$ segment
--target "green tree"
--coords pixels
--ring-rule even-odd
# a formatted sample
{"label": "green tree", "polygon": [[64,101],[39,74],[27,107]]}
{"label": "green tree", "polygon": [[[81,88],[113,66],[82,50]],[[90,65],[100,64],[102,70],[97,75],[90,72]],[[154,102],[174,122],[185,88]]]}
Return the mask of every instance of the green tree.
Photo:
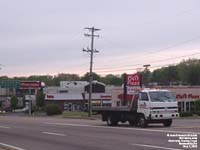
{"label": "green tree", "polygon": [[160,69],[154,70],[152,74],[152,80],[153,82],[157,82],[162,85],[162,84],[167,85],[169,85],[174,82],[178,82],[179,80],[178,71],[177,66],[168,66],[170,67],[165,67]]}
{"label": "green tree", "polygon": [[43,107],[44,107],[45,103],[45,95],[42,91],[38,91],[36,97],[36,106],[40,108]]}
{"label": "green tree", "polygon": [[11,109],[16,109],[17,107],[18,102],[18,98],[14,95],[11,97],[10,104],[11,102],[10,106],[11,104]]}
{"label": "green tree", "polygon": [[58,74],[56,77],[55,75],[53,79],[54,85],[59,86],[61,80],[62,81],[79,81],[80,79],[80,77],[76,74],[70,74],[60,73],[62,74]]}
{"label": "green tree", "polygon": [[[87,72],[82,78],[81,76],[81,80],[84,81],[89,81],[90,77],[89,73]],[[92,74],[93,80],[95,80],[100,81],[101,77],[101,76],[93,72]]]}
{"label": "green tree", "polygon": [[120,77],[122,76],[110,74],[108,76],[107,74],[104,78],[103,76],[100,81],[108,85],[110,85],[121,86],[123,83],[123,79]]}
{"label": "green tree", "polygon": [[51,86],[53,85],[53,76],[47,75],[31,75],[33,76],[29,76],[27,79],[27,80],[34,81],[40,81],[45,83],[46,85]]}
{"label": "green tree", "polygon": [[200,85],[200,60],[196,59],[190,59],[188,60],[183,60],[178,66],[179,70],[178,68],[178,72],[180,79],[180,80],[183,84],[190,85]]}
{"label": "green tree", "polygon": [[9,77],[5,76],[0,76],[0,80],[9,80]]}
{"label": "green tree", "polygon": [[200,99],[198,100],[196,100],[195,103],[195,110],[196,112],[200,112]]}

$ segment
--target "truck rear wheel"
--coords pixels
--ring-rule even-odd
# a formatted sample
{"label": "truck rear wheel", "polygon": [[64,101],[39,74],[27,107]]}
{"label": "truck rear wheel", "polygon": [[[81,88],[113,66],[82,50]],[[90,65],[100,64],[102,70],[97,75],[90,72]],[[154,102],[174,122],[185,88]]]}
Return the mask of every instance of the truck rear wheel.
{"label": "truck rear wheel", "polygon": [[119,123],[118,122],[117,118],[113,115],[109,115],[107,118],[107,125],[110,126],[115,126]]}
{"label": "truck rear wheel", "polygon": [[147,122],[144,116],[143,115],[139,115],[138,120],[138,126],[142,128],[145,128],[147,126]]}
{"label": "truck rear wheel", "polygon": [[130,120],[128,121],[130,126],[136,126],[137,125],[137,121],[135,120]]}
{"label": "truck rear wheel", "polygon": [[167,119],[169,120],[165,120],[163,123],[165,127],[170,127],[172,123],[172,119]]}

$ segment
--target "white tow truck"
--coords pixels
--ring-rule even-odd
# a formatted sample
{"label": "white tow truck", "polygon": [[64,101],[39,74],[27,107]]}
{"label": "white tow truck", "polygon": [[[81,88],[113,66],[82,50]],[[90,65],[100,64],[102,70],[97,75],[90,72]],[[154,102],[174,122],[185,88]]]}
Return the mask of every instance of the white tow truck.
{"label": "white tow truck", "polygon": [[162,123],[167,127],[171,126],[172,122],[172,119],[179,117],[177,101],[176,100],[172,93],[168,90],[154,89],[143,89],[138,92],[134,94],[131,102],[129,106],[111,107],[94,107],[93,110],[95,112],[102,115],[102,121],[107,121],[107,125],[111,126],[115,126],[120,122],[124,123],[124,122],[128,121],[131,126],[136,126],[145,127],[150,123]]}

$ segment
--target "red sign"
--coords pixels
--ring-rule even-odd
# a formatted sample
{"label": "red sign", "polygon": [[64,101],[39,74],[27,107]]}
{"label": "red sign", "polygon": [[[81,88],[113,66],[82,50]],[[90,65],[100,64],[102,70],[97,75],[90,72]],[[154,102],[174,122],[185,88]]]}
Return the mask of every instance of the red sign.
{"label": "red sign", "polygon": [[35,82],[29,81],[31,82],[27,81],[24,81],[23,83],[22,81],[20,87],[24,89],[28,89],[31,88],[29,89],[41,88],[41,82]]}
{"label": "red sign", "polygon": [[54,99],[54,96],[52,95],[47,95],[47,99]]}
{"label": "red sign", "polygon": [[186,94],[177,94],[176,97],[176,99],[200,99],[200,95]]}
{"label": "red sign", "polygon": [[103,99],[112,99],[112,96],[110,95],[101,95],[100,98]]}
{"label": "red sign", "polygon": [[141,79],[139,74],[130,74],[128,75],[127,76],[127,86],[140,86],[141,84]]}

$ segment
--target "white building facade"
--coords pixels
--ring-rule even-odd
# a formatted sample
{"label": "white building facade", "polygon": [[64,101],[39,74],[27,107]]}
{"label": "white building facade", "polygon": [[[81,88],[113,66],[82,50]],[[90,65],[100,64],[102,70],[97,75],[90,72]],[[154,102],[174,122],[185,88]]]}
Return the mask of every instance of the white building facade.
{"label": "white building facade", "polygon": [[[88,106],[89,92],[89,82],[85,81],[61,81],[59,87],[48,87],[44,88],[45,98],[45,100],[46,104],[53,103],[58,104],[62,110],[69,111],[87,111]],[[112,101],[112,97],[111,94],[107,93],[105,90],[105,84],[104,84],[100,82],[94,81],[92,85],[93,86],[92,101],[92,105],[95,106],[111,106]]]}

